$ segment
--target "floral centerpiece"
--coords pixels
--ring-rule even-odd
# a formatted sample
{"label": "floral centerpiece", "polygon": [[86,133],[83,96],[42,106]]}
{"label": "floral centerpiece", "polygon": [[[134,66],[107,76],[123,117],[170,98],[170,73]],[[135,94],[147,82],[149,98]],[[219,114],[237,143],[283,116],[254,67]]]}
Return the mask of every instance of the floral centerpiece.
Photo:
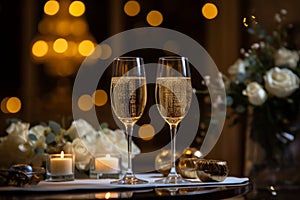
{"label": "floral centerpiece", "polygon": [[[252,170],[257,171],[265,168],[270,167],[278,171],[282,165],[287,164],[295,165],[297,163],[290,163],[292,157],[285,156],[291,145],[297,136],[299,114],[300,108],[300,90],[299,86],[300,80],[300,71],[299,52],[294,45],[288,42],[288,27],[282,24],[287,13],[286,9],[275,14],[276,27],[270,35],[259,23],[254,23],[252,27],[248,27],[248,32],[257,36],[259,40],[247,50],[241,49],[242,56],[236,60],[234,64],[229,67],[229,77],[225,77],[227,96],[227,105],[234,109],[228,115],[236,123],[242,115],[251,113],[250,128],[250,137],[252,141],[259,145],[260,151],[257,153],[263,156],[260,165],[254,162]],[[262,178],[266,175],[259,174]],[[255,149],[252,149],[252,155]]]}
{"label": "floral centerpiece", "polygon": [[[73,121],[68,129],[64,129],[57,123],[53,121],[49,121],[47,124],[43,123],[31,126],[29,122],[23,122],[19,120],[11,120],[6,131],[8,135],[0,138],[0,168],[6,169],[15,164],[28,164],[39,167],[43,165],[44,158],[44,154],[51,153],[58,153],[62,151],[69,153],[71,152],[75,154],[75,158],[76,168],[79,170],[88,170],[91,158],[98,154],[120,154],[122,157],[122,166],[127,168],[127,142],[124,131],[118,129],[114,130],[109,129],[105,123],[97,130],[86,121],[82,119],[78,119]],[[140,149],[133,143],[133,156],[134,156],[140,153]]]}

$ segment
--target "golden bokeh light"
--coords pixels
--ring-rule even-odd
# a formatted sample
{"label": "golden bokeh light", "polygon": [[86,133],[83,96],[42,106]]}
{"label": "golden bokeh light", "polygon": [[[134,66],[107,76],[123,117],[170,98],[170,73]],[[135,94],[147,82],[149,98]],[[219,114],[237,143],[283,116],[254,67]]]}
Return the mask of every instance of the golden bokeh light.
{"label": "golden bokeh light", "polygon": [[38,25],[38,29],[40,33],[45,34],[52,33],[50,32],[55,32],[56,30],[56,24],[48,18],[41,20]]}
{"label": "golden bokeh light", "polygon": [[100,45],[97,45],[94,49],[92,53],[92,54],[89,55],[89,58],[95,61],[96,59],[100,58],[102,53],[102,49]]}
{"label": "golden bokeh light", "polygon": [[67,20],[62,20],[58,22],[56,26],[56,31],[59,35],[64,36],[66,36],[70,34],[69,21]]}
{"label": "golden bokeh light", "polygon": [[59,64],[55,63],[55,62],[47,64],[45,67],[45,71],[48,75],[53,76],[64,77],[69,76],[75,73],[76,72],[76,68],[73,67],[73,63],[68,60],[69,59],[59,60]]}
{"label": "golden bokeh light", "polygon": [[42,40],[39,40],[35,42],[32,47],[32,54],[37,57],[41,57],[45,56],[48,52],[49,48],[47,42],[46,42]]}
{"label": "golden bokeh light", "polygon": [[215,4],[211,3],[206,3],[202,8],[202,13],[205,18],[210,19],[214,19],[218,14],[218,10]]}
{"label": "golden bokeh light", "polygon": [[83,94],[85,95],[80,96],[78,100],[77,104],[80,110],[81,109],[83,111],[87,111],[91,110],[94,104],[93,105],[93,100],[91,96],[87,94]]}
{"label": "golden bokeh light", "polygon": [[44,8],[44,13],[48,15],[54,15],[59,11],[60,7],[58,2],[54,0],[49,0],[49,1],[45,3]]}
{"label": "golden bokeh light", "polygon": [[92,41],[88,40],[83,40],[78,46],[78,50],[81,55],[84,56],[89,56],[93,51],[95,47],[94,43]]}
{"label": "golden bokeh light", "polygon": [[1,101],[1,111],[6,114],[10,112],[7,110],[7,102],[9,98],[10,97],[6,97],[2,99],[4,100]]}
{"label": "golden bokeh light", "polygon": [[112,54],[112,48],[107,44],[102,44],[101,46],[100,44],[101,49],[101,53],[99,58],[103,60],[105,60],[109,58]]}
{"label": "golden bokeh light", "polygon": [[97,106],[102,106],[106,104],[108,99],[108,95],[107,95],[106,91],[99,89],[100,90],[96,90],[93,94],[93,103]]}
{"label": "golden bokeh light", "polygon": [[145,124],[143,125],[139,128],[138,133],[139,137],[144,140],[150,140],[154,137],[155,133],[155,131],[154,127],[150,124]]}
{"label": "golden bokeh light", "polygon": [[88,27],[86,22],[83,20],[79,19],[73,22],[72,23],[70,27],[69,27],[72,34],[74,34],[76,36],[84,35],[84,32],[85,34],[88,30]]}
{"label": "golden bokeh light", "polygon": [[66,56],[71,57],[76,56],[77,52],[78,54],[77,48],[78,50],[78,46],[77,43],[72,41],[68,41],[68,48],[66,52],[65,53]]}
{"label": "golden bokeh light", "polygon": [[133,0],[131,0],[127,2],[126,3],[124,6],[124,12],[129,16],[136,16],[140,11],[140,5],[137,1]]}
{"label": "golden bokeh light", "polygon": [[72,16],[77,17],[78,17],[84,14],[85,10],[85,6],[83,2],[79,1],[74,1],[70,4],[69,8],[69,12]]}
{"label": "golden bokeh light", "polygon": [[159,26],[163,21],[163,16],[160,12],[156,10],[153,10],[149,12],[146,18],[147,21],[149,25],[154,26]]}
{"label": "golden bokeh light", "polygon": [[63,53],[67,50],[68,46],[68,42],[64,39],[62,38],[58,38],[60,39],[55,40],[53,44],[53,50],[58,53]]}
{"label": "golden bokeh light", "polygon": [[6,105],[7,111],[11,113],[16,113],[20,111],[21,107],[21,100],[19,98],[15,97],[11,97],[7,100]]}

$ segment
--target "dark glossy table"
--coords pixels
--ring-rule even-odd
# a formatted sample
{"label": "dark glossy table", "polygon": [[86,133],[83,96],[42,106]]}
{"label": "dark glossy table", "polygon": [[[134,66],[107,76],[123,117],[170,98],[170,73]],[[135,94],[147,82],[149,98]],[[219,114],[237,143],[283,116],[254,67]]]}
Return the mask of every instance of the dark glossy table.
{"label": "dark glossy table", "polygon": [[32,200],[39,199],[116,199],[114,198],[123,199],[190,199],[188,200],[197,199],[222,199],[235,197],[239,196],[243,196],[247,194],[252,191],[253,187],[252,182],[245,182],[245,183],[226,185],[193,186],[185,186],[175,187],[163,186],[152,188],[138,188],[130,189],[126,188],[118,189],[101,189],[100,191],[95,189],[78,189],[71,191],[62,191],[48,192],[42,191],[38,192],[22,191],[12,191],[14,190],[0,192],[0,199],[16,199],[14,200],[20,199],[24,200],[28,199]]}

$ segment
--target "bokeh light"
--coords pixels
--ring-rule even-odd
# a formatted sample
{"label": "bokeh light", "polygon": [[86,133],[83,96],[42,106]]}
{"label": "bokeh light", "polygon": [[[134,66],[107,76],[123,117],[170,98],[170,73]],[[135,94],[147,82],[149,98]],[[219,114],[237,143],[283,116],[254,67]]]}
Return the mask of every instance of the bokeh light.
{"label": "bokeh light", "polygon": [[49,48],[47,42],[46,42],[42,40],[39,40],[35,42],[32,47],[32,54],[37,57],[41,57],[45,56],[48,52]]}
{"label": "bokeh light", "polygon": [[105,60],[109,58],[112,54],[112,48],[107,44],[102,44],[101,46],[100,44],[101,49],[101,53],[99,58],[103,60]]}
{"label": "bokeh light", "polygon": [[78,50],[81,55],[83,56],[87,56],[91,54],[93,52],[94,48],[94,43],[92,41],[88,40],[83,40],[78,46]]}
{"label": "bokeh light", "polygon": [[72,16],[77,17],[78,17],[84,14],[85,10],[85,6],[83,2],[79,1],[74,1],[70,4],[69,8],[69,12]]}
{"label": "bokeh light", "polygon": [[93,103],[97,106],[102,106],[106,104],[108,99],[108,95],[107,95],[106,91],[99,89],[100,90],[96,90],[93,94]]}
{"label": "bokeh light", "polygon": [[147,21],[149,25],[154,26],[159,26],[163,21],[163,16],[160,12],[156,10],[153,10],[149,12],[146,18]]}
{"label": "bokeh light", "polygon": [[85,34],[88,30],[88,26],[87,23],[83,20],[81,19],[79,19],[71,23],[71,26],[69,27],[72,34],[76,36],[84,35],[84,32]]}
{"label": "bokeh light", "polygon": [[49,0],[49,1],[45,3],[44,8],[44,13],[48,15],[54,15],[58,12],[60,7],[58,2],[53,0]]}
{"label": "bokeh light", "polygon": [[7,111],[11,113],[16,113],[20,111],[21,107],[21,100],[19,98],[15,97],[11,97],[7,100],[6,105]]}
{"label": "bokeh light", "polygon": [[154,137],[155,133],[155,131],[154,127],[150,124],[145,124],[143,125],[139,128],[138,133],[139,137],[144,140],[150,140]]}
{"label": "bokeh light", "polygon": [[83,94],[85,95],[80,96],[78,100],[77,104],[80,110],[81,109],[83,111],[87,111],[91,110],[94,104],[93,105],[93,100],[91,96],[87,94]]}
{"label": "bokeh light", "polygon": [[137,1],[131,0],[127,2],[126,3],[124,6],[124,12],[129,16],[136,16],[140,11],[140,5]]}
{"label": "bokeh light", "polygon": [[202,13],[205,18],[210,19],[214,19],[218,14],[218,10],[215,4],[211,3],[206,3],[202,8]]}
{"label": "bokeh light", "polygon": [[61,20],[57,22],[56,28],[55,28],[57,33],[59,34],[57,35],[66,36],[70,34],[70,28],[69,21],[67,20]]}
{"label": "bokeh light", "polygon": [[68,47],[68,43],[65,39],[61,38],[60,38],[56,40],[55,40],[53,44],[53,50],[58,53],[62,53],[66,51]]}
{"label": "bokeh light", "polygon": [[9,98],[10,97],[6,97],[2,99],[1,104],[1,111],[6,114],[10,112],[7,110],[7,102]]}

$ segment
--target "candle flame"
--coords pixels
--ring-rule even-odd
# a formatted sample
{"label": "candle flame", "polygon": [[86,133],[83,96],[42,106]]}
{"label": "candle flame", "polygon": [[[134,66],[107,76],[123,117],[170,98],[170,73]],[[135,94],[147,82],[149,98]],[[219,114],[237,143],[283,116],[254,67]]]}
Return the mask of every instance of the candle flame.
{"label": "candle flame", "polygon": [[62,150],[61,153],[60,157],[63,158],[64,158],[64,152]]}

